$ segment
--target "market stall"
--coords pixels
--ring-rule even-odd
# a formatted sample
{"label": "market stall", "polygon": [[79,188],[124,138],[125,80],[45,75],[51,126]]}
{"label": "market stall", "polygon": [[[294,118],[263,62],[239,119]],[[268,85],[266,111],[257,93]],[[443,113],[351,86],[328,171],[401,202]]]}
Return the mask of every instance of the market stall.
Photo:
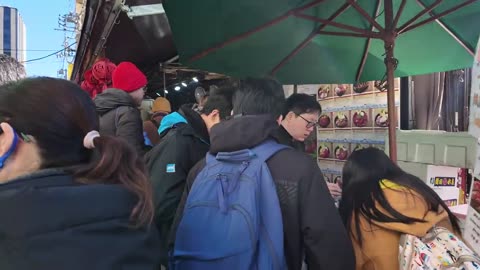
{"label": "market stall", "polygon": [[220,84],[226,77],[222,75],[187,67],[178,63],[177,49],[174,45],[169,23],[162,4],[162,0],[115,0],[111,1],[89,0],[79,1],[78,13],[83,20],[78,24],[81,29],[77,42],[77,52],[70,79],[80,84],[89,76],[89,70],[99,61],[106,59],[110,62],[116,64],[123,61],[130,61],[137,65],[147,76],[149,83],[147,87],[147,96],[154,98],[168,94],[172,104],[176,108],[181,104],[194,101],[194,92],[196,88],[202,87],[208,90],[210,86]]}
{"label": "market stall", "polygon": [[388,105],[391,124],[389,128],[390,156],[393,160],[397,159],[395,139],[396,128],[394,78],[404,76],[463,68],[470,65],[478,32],[472,25],[480,25],[480,2],[475,0],[453,1],[437,1],[427,0],[327,1],[321,0],[280,2],[272,0],[258,2],[254,0],[242,1],[241,5],[233,1],[192,2],[187,0],[167,1],[165,7],[174,35],[181,61],[187,65],[239,77],[272,75],[285,84],[340,83],[357,83],[379,80],[386,82]]}

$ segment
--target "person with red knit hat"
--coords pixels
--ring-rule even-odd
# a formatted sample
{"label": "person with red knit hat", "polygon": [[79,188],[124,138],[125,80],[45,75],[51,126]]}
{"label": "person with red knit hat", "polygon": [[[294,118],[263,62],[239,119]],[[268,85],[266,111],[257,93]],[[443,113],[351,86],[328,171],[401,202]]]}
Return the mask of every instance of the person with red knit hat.
{"label": "person with red knit hat", "polygon": [[112,80],[113,88],[108,89],[96,96],[94,100],[97,111],[100,117],[100,134],[115,136],[122,138],[136,149],[140,154],[144,154],[145,146],[143,132],[143,124],[139,108],[144,96],[144,89],[147,84],[147,78],[132,62],[121,62],[112,73]]}

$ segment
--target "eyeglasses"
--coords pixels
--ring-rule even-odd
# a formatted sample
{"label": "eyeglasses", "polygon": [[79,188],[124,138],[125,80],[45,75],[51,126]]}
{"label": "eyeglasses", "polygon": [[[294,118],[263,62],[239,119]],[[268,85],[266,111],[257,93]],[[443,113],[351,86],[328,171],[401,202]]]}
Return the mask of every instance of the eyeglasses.
{"label": "eyeglasses", "polygon": [[318,125],[318,122],[313,122],[306,119],[299,114],[296,115],[301,118],[305,121],[307,122],[306,128],[310,128],[319,126]]}

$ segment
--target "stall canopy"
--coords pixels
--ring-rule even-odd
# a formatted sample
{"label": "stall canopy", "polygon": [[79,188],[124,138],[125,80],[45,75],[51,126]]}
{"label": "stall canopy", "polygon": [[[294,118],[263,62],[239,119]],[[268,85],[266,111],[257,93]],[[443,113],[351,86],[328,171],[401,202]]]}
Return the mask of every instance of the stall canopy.
{"label": "stall canopy", "polygon": [[478,38],[480,21],[480,1],[474,0],[295,0],[288,1],[264,0],[227,1],[223,0],[198,1],[177,0],[165,2],[165,7],[174,35],[176,45],[180,53],[182,63],[238,77],[272,75],[285,84],[336,83],[352,83],[379,80],[386,80],[388,89],[389,139],[391,159],[396,160],[394,77],[422,74],[463,68],[471,66],[475,44]]}
{"label": "stall canopy", "polygon": [[[166,94],[166,90],[170,92],[169,97],[174,107],[186,102],[190,102],[193,98],[193,90],[200,85],[208,89],[212,84],[216,85],[227,79],[224,75],[212,73],[186,67],[178,63],[177,51],[172,39],[172,33],[161,0],[112,0],[108,1],[98,0],[86,0],[83,25],[78,42],[77,52],[71,78],[78,83],[82,82],[84,72],[90,68],[97,59],[105,57],[117,64],[122,61],[130,61],[134,63],[145,72],[149,80],[148,95],[153,98]],[[182,91],[175,91],[176,87],[183,82],[191,82],[194,78],[199,84],[189,84],[189,88],[182,88]]]}
{"label": "stall canopy", "polygon": [[[84,73],[94,62],[98,57],[106,57],[116,63],[123,61],[132,61],[148,74],[160,70],[159,63],[174,62],[177,54],[168,21],[161,5],[161,0],[128,0],[124,1],[120,0],[103,1],[99,0],[87,0],[84,21],[78,45],[72,76],[72,80],[80,82]],[[146,6],[146,10],[136,9],[134,8]]]}

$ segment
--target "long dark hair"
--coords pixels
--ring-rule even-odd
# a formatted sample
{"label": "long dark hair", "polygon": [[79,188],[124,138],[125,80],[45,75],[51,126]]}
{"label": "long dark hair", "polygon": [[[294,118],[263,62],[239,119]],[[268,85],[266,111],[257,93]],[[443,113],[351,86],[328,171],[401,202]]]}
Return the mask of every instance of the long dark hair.
{"label": "long dark hair", "polygon": [[[343,169],[343,193],[339,208],[340,213],[347,230],[351,232],[352,226],[352,215],[354,220],[356,237],[362,246],[362,238],[360,226],[360,215],[367,219],[369,222],[374,221],[386,223],[396,222],[410,224],[417,222],[426,222],[422,219],[414,218],[406,216],[394,209],[387,200],[381,186],[381,181],[385,179],[416,192],[425,200],[429,210],[437,212],[441,209],[447,211],[450,220],[454,229],[458,232],[460,231],[456,218],[451,212],[448,207],[442,200],[437,193],[419,178],[404,171],[394,163],[390,159],[383,151],[375,148],[368,148],[356,151],[351,154]],[[380,211],[376,204],[387,211],[385,212]]]}
{"label": "long dark hair", "polygon": [[33,136],[39,149],[42,161],[40,169],[53,168],[65,168],[68,172],[72,173],[77,181],[86,184],[93,183],[116,184],[122,185],[139,198],[131,213],[131,220],[133,225],[138,226],[151,223],[153,216],[153,206],[151,186],[147,178],[142,160],[131,147],[119,139],[108,136],[101,136],[94,139],[95,148],[91,150],[84,147],[83,141],[86,134],[91,131],[99,129],[99,121],[94,104],[88,95],[77,85],[66,80],[42,77],[26,79],[5,85],[0,87],[0,116],[18,132]]}

